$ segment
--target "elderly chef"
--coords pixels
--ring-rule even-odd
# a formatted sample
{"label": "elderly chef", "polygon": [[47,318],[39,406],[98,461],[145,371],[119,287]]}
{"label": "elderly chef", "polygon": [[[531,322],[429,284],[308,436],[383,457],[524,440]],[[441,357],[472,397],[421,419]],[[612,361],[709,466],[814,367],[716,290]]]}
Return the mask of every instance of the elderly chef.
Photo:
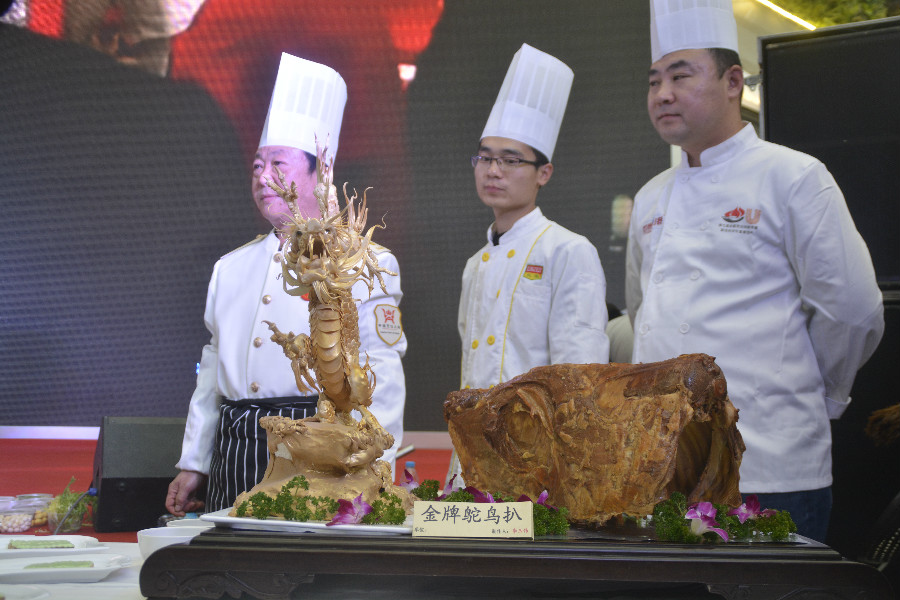
{"label": "elderly chef", "polygon": [[738,426],[746,445],[739,476],[742,494],[757,493],[764,507],[789,510],[802,535],[824,541],[831,507],[831,439],[829,419],[839,417],[850,400],[848,395],[858,369],[875,350],[883,331],[883,306],[870,255],[851,218],[840,189],[822,163],[812,157],[759,139],[752,125],[741,120],[742,69],[738,55],[737,30],[730,0],[652,0],[648,110],[651,121],[663,140],[681,148],[681,162],[649,181],[637,194],[631,222],[627,258],[626,298],[634,324],[633,362],[657,361],[698,351],[715,357],[727,380],[730,399],[740,411]]}
{"label": "elderly chef", "polygon": [[[206,511],[215,511],[232,506],[236,496],[262,480],[268,461],[265,432],[258,424],[260,416],[281,415],[298,419],[315,414],[317,397],[300,397],[291,367],[280,346],[271,341],[265,321],[275,322],[281,330],[309,334],[309,316],[306,301],[283,292],[279,229],[290,213],[284,202],[265,184],[276,178],[275,166],[298,186],[298,208],[307,217],[320,215],[313,192],[316,184],[316,139],[328,141],[330,158],[336,154],[347,90],[341,75],[325,66],[283,53],[251,177],[252,196],[262,215],[274,226],[272,231],[222,257],[214,266],[204,317],[212,339],[203,349],[195,392],[191,398],[178,474],[169,487],[166,508],[177,516],[204,506],[200,494],[207,485]],[[371,410],[381,424],[394,436],[395,443],[382,459],[392,461],[402,440],[405,384],[401,360],[407,345],[400,323],[398,306],[402,296],[399,276],[386,276],[387,295],[376,285],[371,297],[365,283],[359,282],[352,291],[359,304],[360,356],[367,357],[377,378]],[[399,274],[397,259],[380,246],[376,256],[380,265]]]}
{"label": "elderly chef", "polygon": [[[605,331],[607,316],[605,301],[606,282],[596,248],[587,239],[546,218],[536,203],[538,193],[550,180],[553,172],[552,157],[574,76],[572,70],[561,61],[524,43],[514,56],[485,127],[472,162],[477,193],[482,202],[493,210],[495,220],[486,231],[487,244],[468,260],[464,270],[457,325],[462,342],[461,388],[486,388],[508,380],[535,367],[563,363],[607,363],[609,346]],[[461,472],[455,451],[446,480]]]}

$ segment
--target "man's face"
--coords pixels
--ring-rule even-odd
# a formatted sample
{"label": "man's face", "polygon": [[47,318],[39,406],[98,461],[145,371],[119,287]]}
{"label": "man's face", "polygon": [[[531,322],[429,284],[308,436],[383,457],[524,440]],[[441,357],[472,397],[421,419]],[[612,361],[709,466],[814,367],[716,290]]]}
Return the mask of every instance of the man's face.
{"label": "man's face", "polygon": [[[548,182],[552,173],[552,165],[548,164],[538,167],[528,164],[522,164],[517,167],[500,169],[496,160],[487,165],[479,164],[474,169],[477,192],[483,203],[493,209],[498,220],[502,215],[520,217],[534,209],[537,194],[541,186]],[[531,161],[536,160],[536,155],[528,145],[508,138],[494,137],[486,137],[481,141],[478,154],[491,157],[516,157]]]}
{"label": "man's face", "polygon": [[274,227],[279,228],[289,220],[291,214],[286,202],[267,185],[268,180],[279,184],[275,166],[281,171],[288,186],[294,181],[298,193],[297,206],[302,215],[307,218],[320,216],[317,202],[314,196],[314,192],[317,181],[315,169],[310,172],[309,158],[302,150],[284,146],[265,146],[258,149],[252,168],[251,185],[252,196],[259,211]]}
{"label": "man's face", "polygon": [[670,144],[680,146],[689,154],[697,155],[704,150],[720,143],[735,133],[732,129],[733,99],[738,98],[744,83],[739,66],[734,66],[720,78],[712,55],[706,49],[676,50],[652,64],[649,74],[648,112],[653,125],[663,140]]}

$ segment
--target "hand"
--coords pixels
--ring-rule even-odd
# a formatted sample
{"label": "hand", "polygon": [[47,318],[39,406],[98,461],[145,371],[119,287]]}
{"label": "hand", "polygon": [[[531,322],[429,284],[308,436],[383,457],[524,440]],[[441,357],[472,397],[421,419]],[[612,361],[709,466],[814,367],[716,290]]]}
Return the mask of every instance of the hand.
{"label": "hand", "polygon": [[193,512],[204,508],[204,501],[197,498],[197,493],[205,490],[208,475],[194,471],[182,470],[169,485],[166,500],[166,508],[171,514],[181,517],[185,516],[186,512]]}

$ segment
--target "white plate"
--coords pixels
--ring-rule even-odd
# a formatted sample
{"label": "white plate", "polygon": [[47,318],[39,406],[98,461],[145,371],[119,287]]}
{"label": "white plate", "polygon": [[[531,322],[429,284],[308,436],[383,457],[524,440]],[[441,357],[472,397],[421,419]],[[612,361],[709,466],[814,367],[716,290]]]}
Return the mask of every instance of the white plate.
{"label": "white plate", "polygon": [[[108,547],[102,544],[94,537],[75,535],[49,535],[45,536],[23,535],[1,535],[0,540],[0,559],[6,559],[39,556],[58,556],[62,557],[72,554],[79,554],[87,552],[93,553],[107,551]],[[10,540],[64,540],[72,543],[74,548],[45,548],[23,549],[9,549]]]}
{"label": "white plate", "polygon": [[32,586],[20,585],[10,585],[0,584],[0,594],[8,600],[37,600],[49,597],[49,592],[41,588]]}
{"label": "white plate", "polygon": [[214,527],[213,523],[203,521],[199,518],[194,518],[188,519],[179,519],[170,521],[165,525],[168,527]]}
{"label": "white plate", "polygon": [[199,519],[212,522],[217,526],[260,531],[272,531],[306,533],[320,533],[350,535],[399,535],[412,533],[412,527],[411,516],[403,525],[381,525],[345,524],[329,526],[323,521],[311,521],[303,522],[278,519],[270,519],[262,520],[250,517],[233,517],[227,516],[231,509],[223,509],[218,511],[201,515]]}
{"label": "white plate", "polygon": [[[100,581],[113,572],[130,564],[131,558],[121,555],[99,554],[81,554],[76,557],[38,557],[10,559],[0,562],[0,582],[11,583],[86,583]],[[76,568],[59,568],[25,569],[27,565],[42,562],[54,562],[58,560],[88,560],[94,563],[94,567]]]}

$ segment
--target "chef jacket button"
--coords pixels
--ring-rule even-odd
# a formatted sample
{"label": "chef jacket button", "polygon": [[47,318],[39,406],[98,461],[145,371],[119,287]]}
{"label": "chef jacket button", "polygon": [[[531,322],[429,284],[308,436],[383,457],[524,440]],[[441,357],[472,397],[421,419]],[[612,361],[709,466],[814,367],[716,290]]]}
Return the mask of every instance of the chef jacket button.
{"label": "chef jacket button", "polygon": [[655,273],[653,277],[654,282],[659,283],[663,280],[663,274],[661,273]]}
{"label": "chef jacket button", "polygon": [[273,257],[273,261],[277,263],[283,262],[282,261],[282,256],[280,253],[276,253]]}
{"label": "chef jacket button", "polygon": [[679,228],[679,224],[677,222],[673,222],[675,223],[672,223],[671,227],[676,230]]}
{"label": "chef jacket button", "polygon": [[719,179],[719,177],[715,175],[714,174],[711,178],[711,182],[714,183],[718,183]]}
{"label": "chef jacket button", "polygon": [[483,262],[487,262],[489,259],[490,258],[490,254],[487,252],[486,252],[482,254],[482,260]]}
{"label": "chef jacket button", "polygon": [[479,344],[478,340],[473,340],[472,345],[471,344],[472,349],[477,349],[477,348]]}
{"label": "chef jacket button", "polygon": [[515,254],[515,251],[516,250],[512,249],[507,253],[507,257],[509,258],[513,258]]}
{"label": "chef jacket button", "polygon": [[495,342],[495,337],[491,335],[489,335],[486,340],[489,345],[493,345]]}
{"label": "chef jacket button", "polygon": [[253,341],[253,346],[257,348],[261,347],[263,341],[261,337],[256,337]]}
{"label": "chef jacket button", "polygon": [[271,295],[267,295],[269,294],[265,295],[264,295],[262,299],[263,304],[267,305],[271,303],[272,299]]}
{"label": "chef jacket button", "polygon": [[649,331],[649,326],[646,324],[642,324],[640,328],[640,333],[643,334],[647,334]]}
{"label": "chef jacket button", "polygon": [[701,230],[704,230],[708,228],[708,222],[705,222],[700,225]]}
{"label": "chef jacket button", "polygon": [[691,280],[695,280],[699,279],[700,275],[700,271],[695,269],[691,272],[690,277]]}
{"label": "chef jacket button", "polygon": [[684,174],[685,175],[681,175],[679,178],[681,182],[685,182],[688,181],[689,177],[688,175]]}
{"label": "chef jacket button", "polygon": [[260,388],[260,384],[256,382],[252,382],[250,386],[250,390],[254,393],[258,392]]}
{"label": "chef jacket button", "polygon": [[685,323],[682,323],[679,327],[679,331],[683,334],[689,333],[688,332],[690,328],[689,324]]}

